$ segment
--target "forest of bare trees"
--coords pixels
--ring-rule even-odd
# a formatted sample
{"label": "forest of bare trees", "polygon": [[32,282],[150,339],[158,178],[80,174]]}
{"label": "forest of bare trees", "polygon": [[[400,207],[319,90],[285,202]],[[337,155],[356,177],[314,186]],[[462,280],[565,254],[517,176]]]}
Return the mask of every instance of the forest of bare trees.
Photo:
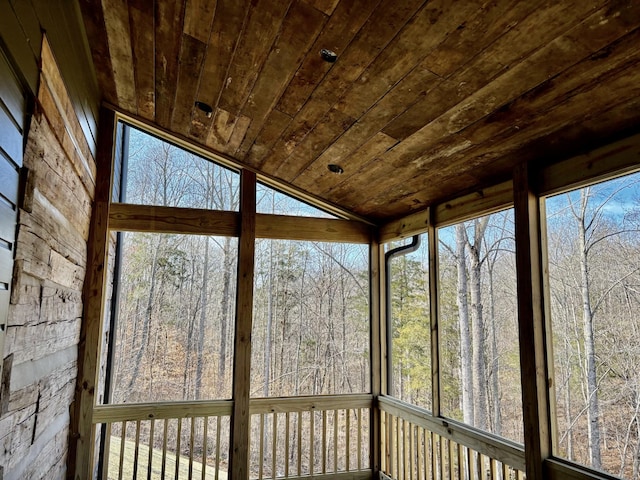
{"label": "forest of bare trees", "polygon": [[563,456],[625,478],[640,479],[640,369],[638,365],[640,349],[640,199],[638,192],[638,174],[547,199],[548,237],[552,328],[554,336],[554,350],[559,453]]}
{"label": "forest of bare trees", "polygon": [[[551,323],[557,429],[556,453],[561,456],[627,478],[640,479],[640,206],[638,178],[629,176],[545,200]],[[237,240],[223,237],[121,233],[121,267],[117,326],[114,337],[112,403],[231,398]],[[251,396],[256,397],[358,393],[370,391],[369,254],[367,245],[276,240],[259,240],[256,245],[251,373]],[[520,378],[513,210],[507,210],[438,229],[438,285],[440,325],[441,412],[445,416],[518,442],[523,442]],[[132,130],[126,188],[126,202],[223,210],[238,210],[238,174]],[[428,254],[425,240],[417,252],[393,259],[391,269],[393,396],[430,410],[432,406],[431,339]],[[328,215],[261,185],[258,195],[260,212],[323,216]]]}
{"label": "forest of bare trees", "polygon": [[[625,478],[640,479],[640,314],[640,198],[638,194],[639,174],[546,199],[550,305],[558,431],[556,449],[558,455]],[[513,218],[513,211],[506,211],[439,229],[439,274],[441,409],[446,416],[519,442],[523,440],[519,363]],[[430,409],[430,351],[429,342],[427,253],[423,249],[415,254],[395,260],[392,272],[394,323],[395,396]]]}

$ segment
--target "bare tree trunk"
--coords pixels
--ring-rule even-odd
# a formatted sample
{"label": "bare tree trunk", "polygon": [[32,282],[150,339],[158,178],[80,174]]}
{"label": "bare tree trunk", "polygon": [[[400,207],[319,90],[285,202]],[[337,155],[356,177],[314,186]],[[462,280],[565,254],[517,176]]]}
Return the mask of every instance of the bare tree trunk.
{"label": "bare tree trunk", "polygon": [[493,265],[489,265],[488,273],[489,277],[488,281],[489,285],[489,299],[491,326],[491,398],[493,402],[493,419],[492,432],[498,435],[502,435],[501,414],[500,385],[499,386],[500,366],[496,328],[495,303],[495,296],[493,284]]}
{"label": "bare tree trunk", "polygon": [[583,335],[585,355],[585,366],[587,377],[587,390],[589,451],[592,466],[599,470],[602,466],[601,461],[598,392],[596,368],[595,345],[593,326],[593,312],[590,299],[590,289],[588,259],[586,215],[589,192],[584,188],[581,192],[581,209],[578,223],[579,231],[579,246],[581,277],[581,289],[583,309]]}
{"label": "bare tree trunk", "polygon": [[488,422],[487,405],[487,385],[485,361],[485,351],[484,338],[485,334],[481,288],[481,266],[480,253],[484,236],[488,222],[488,217],[483,217],[474,221],[474,241],[471,245],[467,237],[467,246],[469,250],[471,259],[470,272],[471,296],[473,367],[474,407],[474,414],[475,426],[481,429],[487,429]]}
{"label": "bare tree trunk", "polygon": [[223,277],[223,289],[220,308],[221,310],[220,341],[218,371],[218,379],[217,384],[219,392],[222,392],[225,384],[226,371],[227,341],[227,334],[229,319],[229,300],[231,284],[231,270],[232,264],[231,241],[230,237],[225,237],[223,251],[224,258]]}
{"label": "bare tree trunk", "polygon": [[197,400],[201,398],[202,379],[204,364],[204,348],[205,326],[207,318],[208,286],[209,254],[209,237],[205,237],[205,251],[203,265],[203,278],[201,290],[201,305],[197,344],[197,353],[195,388],[195,399]]}
{"label": "bare tree trunk", "polygon": [[303,330],[303,321],[305,317],[304,313],[305,311],[304,307],[305,289],[305,281],[307,262],[308,257],[304,253],[304,260],[301,278],[301,282],[299,302],[298,334],[296,352],[295,360],[294,391],[294,395],[299,395],[300,389],[300,357],[302,344]]}
{"label": "bare tree trunk", "polygon": [[158,270],[158,255],[161,243],[161,239],[159,239],[155,249],[154,249],[152,262],[149,295],[146,305],[142,328],[142,337],[139,343],[135,358],[133,362],[134,368],[132,375],[128,384],[127,391],[131,391],[134,383],[139,373],[141,363],[148,344],[152,318]]}
{"label": "bare tree trunk", "polygon": [[635,453],[633,459],[633,478],[637,478],[640,474],[640,422],[637,417],[635,421],[636,425],[636,446]]}
{"label": "bare tree trunk", "polygon": [[461,371],[462,393],[462,402],[463,418],[464,422],[470,425],[474,425],[474,413],[473,408],[474,402],[473,398],[471,348],[471,342],[469,322],[468,291],[467,277],[466,254],[467,237],[465,229],[465,225],[463,223],[456,225],[456,246],[457,280],[458,285],[457,296],[458,312],[460,335]]}
{"label": "bare tree trunk", "polygon": [[268,296],[267,315],[266,336],[264,350],[263,391],[263,396],[268,398],[269,392],[270,369],[271,359],[271,342],[273,318],[273,298],[274,294],[273,287],[273,278],[274,274],[273,261],[273,240],[269,240],[269,264],[268,285],[267,292]]}

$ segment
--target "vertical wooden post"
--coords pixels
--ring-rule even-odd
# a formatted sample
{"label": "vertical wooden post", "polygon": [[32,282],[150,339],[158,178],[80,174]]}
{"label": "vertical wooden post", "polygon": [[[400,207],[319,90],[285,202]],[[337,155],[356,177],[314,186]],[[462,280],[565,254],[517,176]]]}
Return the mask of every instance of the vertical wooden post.
{"label": "vertical wooden post", "polygon": [[230,444],[231,448],[229,466],[230,478],[241,480],[248,479],[249,455],[250,419],[249,403],[250,393],[251,345],[253,302],[256,202],[256,173],[242,169],[240,187],[240,232],[239,236],[237,288],[236,301],[235,343],[233,375],[233,407],[231,419],[232,424]]}
{"label": "vertical wooden post", "polygon": [[549,393],[549,369],[547,365],[546,337],[547,331],[544,303],[543,265],[543,239],[541,233],[540,202],[532,187],[527,164],[520,164],[514,170],[514,198],[519,335],[523,406],[526,474],[528,480],[543,480],[543,462],[551,453]]}
{"label": "vertical wooden post", "polygon": [[381,415],[376,400],[381,393],[382,371],[382,342],[381,333],[384,329],[381,323],[383,317],[381,313],[381,279],[380,275],[381,269],[381,247],[377,240],[372,240],[370,247],[370,315],[371,389],[374,400],[374,404],[370,411],[370,460],[374,478],[378,477],[381,464],[381,453],[382,441],[380,433],[381,429]]}
{"label": "vertical wooden post", "polygon": [[439,317],[439,299],[438,278],[439,262],[437,244],[437,234],[434,222],[435,213],[435,209],[429,208],[429,223],[427,232],[428,238],[429,274],[429,298],[431,338],[432,403],[432,414],[436,417],[441,416],[441,407],[440,396],[441,388],[440,365],[440,340]]}
{"label": "vertical wooden post", "polygon": [[98,141],[96,160],[97,166],[96,187],[87,247],[87,263],[83,293],[83,313],[78,350],[78,372],[74,402],[71,408],[71,419],[67,477],[79,480],[92,478],[96,442],[92,414],[97,386],[98,368],[101,352],[104,311],[104,296],[106,292],[109,238],[108,222],[110,201],[112,186],[112,164],[115,129],[115,112],[103,107],[100,112]]}

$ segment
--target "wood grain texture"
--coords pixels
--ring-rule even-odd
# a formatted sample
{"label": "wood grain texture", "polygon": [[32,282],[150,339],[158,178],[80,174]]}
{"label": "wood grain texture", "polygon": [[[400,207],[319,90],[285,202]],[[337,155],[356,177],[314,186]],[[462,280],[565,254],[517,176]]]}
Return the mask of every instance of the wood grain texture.
{"label": "wood grain texture", "polygon": [[289,6],[290,1],[268,0],[259,0],[248,10],[247,26],[239,39],[234,57],[234,61],[229,67],[223,90],[219,102],[219,106],[233,114],[237,114],[247,101],[250,93],[261,71],[283,22]]}
{"label": "wood grain texture", "polygon": [[[248,101],[242,111],[243,115],[251,119],[251,124],[243,140],[245,152],[249,149],[263,126],[266,118],[273,108],[299,67],[301,63],[326,21],[326,16],[314,8],[298,1],[292,4],[283,22],[277,39],[268,55],[263,68],[252,90]],[[235,151],[229,153],[233,155]]]}
{"label": "wood grain texture", "polygon": [[154,44],[155,39],[153,3],[143,0],[130,0],[128,4],[130,21],[132,52],[132,58],[134,66],[135,82],[136,89],[135,93],[137,105],[137,114],[152,121],[155,116],[155,67]]}
{"label": "wood grain texture", "polygon": [[87,192],[93,192],[95,187],[96,169],[92,148],[86,136],[75,109],[68,95],[68,91],[54,57],[48,37],[45,36],[42,49],[42,59],[43,63],[41,81],[41,86],[38,100],[42,110],[57,138],[74,167],[76,176],[80,179]]}
{"label": "wood grain texture", "polygon": [[[372,397],[377,398],[382,392],[382,379],[383,375],[382,366],[383,360],[382,333],[385,329],[383,310],[384,301],[381,293],[384,289],[380,272],[384,261],[384,250],[376,240],[372,238],[369,251],[370,311],[370,341],[371,363],[371,387]],[[371,465],[374,475],[381,470],[382,456],[381,446],[382,442],[381,424],[382,416],[380,411],[375,404],[375,408],[371,408],[369,417],[370,425],[370,439]]]}
{"label": "wood grain texture", "polygon": [[406,217],[386,223],[379,228],[378,235],[378,242],[384,243],[405,238],[424,233],[429,229],[431,216],[430,209],[414,213]]}
{"label": "wood grain texture", "polygon": [[179,53],[181,49],[181,45],[184,17],[185,0],[174,1],[170,0],[156,0],[155,6],[155,120],[158,125],[165,128],[170,127],[170,121],[174,107],[179,61]]}
{"label": "wood grain texture", "polygon": [[379,2],[364,0],[344,1],[340,2],[298,70],[280,99],[277,106],[277,110],[291,116],[295,115],[302,107],[311,94],[314,88],[330,69],[332,64],[323,60],[319,52],[323,49],[328,49],[341,56],[344,51],[367,20]]}
{"label": "wood grain texture", "polygon": [[115,84],[117,103],[132,111],[136,111],[137,107],[136,90],[132,45],[130,30],[129,13],[126,3],[119,0],[102,0],[105,25],[113,69],[119,73]]}
{"label": "wood grain texture", "polygon": [[251,336],[252,324],[255,243],[256,235],[256,174],[244,169],[241,173],[240,228],[240,236],[238,244],[238,262],[235,333],[234,340],[233,391],[233,407],[231,425],[229,471],[232,478],[247,480],[249,476],[249,467],[250,409]]}
{"label": "wood grain texture", "polygon": [[550,336],[549,323],[551,319],[545,318],[545,298],[542,267],[544,248],[541,228],[540,205],[539,200],[533,192],[527,165],[523,164],[514,169],[514,204],[518,314],[523,415],[525,427],[524,436],[527,478],[538,480],[546,478],[543,469],[543,463],[551,454],[551,424],[549,399],[553,392],[548,381],[550,379],[546,346]]}
{"label": "wood grain texture", "polygon": [[175,90],[175,101],[171,123],[173,130],[185,136],[189,132],[193,113],[196,109],[195,104],[197,87],[207,44],[187,34],[183,34],[181,44],[180,59],[178,71],[177,84]]}
{"label": "wood grain texture", "polygon": [[78,480],[91,477],[95,443],[94,438],[95,428],[92,422],[92,410],[95,400],[97,375],[100,352],[105,293],[107,289],[106,284],[108,245],[108,224],[111,189],[111,177],[113,142],[113,130],[115,126],[115,116],[113,112],[103,108],[100,117],[101,132],[96,161],[99,174],[97,178],[94,207],[92,212],[90,232],[87,245],[87,269],[83,295],[84,300],[82,325],[78,347],[78,376],[71,424],[68,471]]}
{"label": "wood grain texture", "polygon": [[322,80],[281,138],[274,146],[269,155],[281,160],[277,163],[270,160],[269,165],[260,165],[267,173],[282,172],[282,177],[291,177],[299,167],[288,158],[296,147],[313,129],[339,98],[348,91],[352,83],[356,81],[384,47],[388,44],[415,13],[421,4],[420,0],[411,0],[398,5],[385,2],[380,3],[375,15],[371,15],[344,53]]}
{"label": "wood grain texture", "polygon": [[109,218],[109,229],[116,231],[136,231],[162,233],[191,234],[206,235],[239,236],[239,214],[235,212],[228,212],[168,207],[122,204],[113,204],[110,209]]}
{"label": "wood grain texture", "polygon": [[[114,86],[128,98],[132,88],[135,106],[121,100],[119,107],[153,121],[167,130],[227,156],[289,186],[294,186],[361,216],[384,223],[441,202],[509,179],[514,165],[524,158],[561,159],[637,131],[638,117],[636,110],[640,73],[637,44],[640,39],[639,3],[609,0],[461,1],[452,9],[446,0],[393,2],[354,0],[219,0],[215,2],[156,0],[152,19],[148,2],[105,0],[121,6],[107,13],[95,5],[83,6],[85,21],[97,39],[93,55],[105,97],[118,101]],[[104,32],[122,31],[123,37],[113,49],[103,41]],[[337,53],[336,63],[324,62],[319,53],[324,47]],[[192,106],[196,99],[207,103],[214,109],[210,116]],[[340,163],[345,173],[338,178],[327,171],[327,164]],[[153,63],[147,53],[152,45]]]}
{"label": "wood grain texture", "polygon": [[[216,5],[216,10],[209,39],[209,44],[203,66],[202,75],[206,80],[199,83],[197,95],[197,99],[210,105],[215,109],[226,82],[228,68],[233,58],[238,41],[244,30],[244,24],[249,11],[249,0],[217,0]],[[205,142],[210,133],[212,118],[206,116],[203,112],[196,111],[192,123],[190,135],[195,138]]]}
{"label": "wood grain texture", "polygon": [[372,235],[371,228],[366,224],[349,220],[316,218],[276,215],[256,214],[256,238],[265,238],[327,242],[361,243],[365,244],[369,243]]}

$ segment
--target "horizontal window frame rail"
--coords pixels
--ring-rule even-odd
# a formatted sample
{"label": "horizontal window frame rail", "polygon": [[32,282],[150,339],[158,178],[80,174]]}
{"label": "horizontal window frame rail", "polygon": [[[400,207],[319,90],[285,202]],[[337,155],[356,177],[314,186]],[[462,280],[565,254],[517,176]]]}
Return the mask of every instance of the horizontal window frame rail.
{"label": "horizontal window frame rail", "polygon": [[239,212],[160,206],[143,205],[120,203],[111,203],[109,218],[109,229],[113,231],[127,231],[149,233],[189,234],[229,236],[234,237],[239,237]]}
{"label": "horizontal window frame rail", "polygon": [[405,420],[447,439],[472,449],[479,453],[522,471],[526,471],[524,446],[506,439],[491,434],[487,432],[483,432],[453,420],[440,417],[435,417],[425,409],[407,403],[392,397],[381,395],[378,399],[378,406],[380,410],[399,418]]}
{"label": "horizontal window frame rail", "polygon": [[[127,231],[149,233],[212,235],[239,237],[240,213],[229,211],[116,203],[111,203],[108,228],[113,231]],[[369,244],[372,237],[372,230],[370,226],[357,221],[337,219],[266,214],[256,214],[256,238],[265,239],[312,241]]]}

